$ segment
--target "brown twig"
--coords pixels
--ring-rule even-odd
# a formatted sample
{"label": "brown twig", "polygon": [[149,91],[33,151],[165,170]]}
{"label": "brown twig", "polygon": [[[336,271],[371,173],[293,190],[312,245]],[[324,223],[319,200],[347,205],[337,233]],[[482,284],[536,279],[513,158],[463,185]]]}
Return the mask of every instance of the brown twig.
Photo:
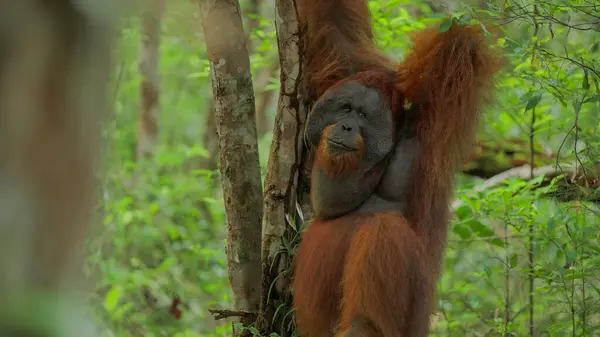
{"label": "brown twig", "polygon": [[218,320],[231,317],[248,317],[257,316],[258,314],[259,313],[250,311],[242,310],[220,309],[213,308],[209,308],[208,310],[215,320]]}

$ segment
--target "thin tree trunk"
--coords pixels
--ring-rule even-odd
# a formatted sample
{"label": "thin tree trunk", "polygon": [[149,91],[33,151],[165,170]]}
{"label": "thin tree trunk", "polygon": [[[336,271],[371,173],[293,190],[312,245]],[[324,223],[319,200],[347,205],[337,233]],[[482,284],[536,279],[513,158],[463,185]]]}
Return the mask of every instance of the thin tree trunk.
{"label": "thin tree trunk", "polygon": [[[215,154],[217,153],[217,135],[213,128],[215,124],[214,109],[214,104],[211,98],[205,105],[206,118],[205,122],[206,128],[204,132],[203,142],[205,149],[212,155],[207,158],[202,159],[199,166],[208,170],[215,170],[217,167],[217,158]],[[265,112],[268,107],[273,91],[256,94],[256,114],[257,134],[259,139],[270,129],[268,119]],[[256,16],[260,16],[260,10],[262,1],[258,0],[250,0],[248,6],[248,14],[246,36],[246,41],[248,49],[248,53],[251,54],[253,50],[253,46],[250,37],[251,32],[259,27],[259,20]],[[272,73],[272,69],[263,69],[258,76],[256,88],[261,88],[268,84],[268,78],[264,79],[267,72],[269,77]]]}
{"label": "thin tree trunk", "polygon": [[[267,111],[273,100],[275,94],[275,90],[264,90],[257,94],[256,105],[256,112],[257,130],[259,139],[271,130],[272,125],[269,121]],[[257,83],[257,88],[263,88],[268,85],[273,75],[278,68],[279,67],[278,60],[274,60],[271,66],[265,68],[258,74]]]}
{"label": "thin tree trunk", "polygon": [[[266,113],[270,100],[273,96],[274,91],[266,91],[261,89],[268,85],[270,77],[278,65],[278,62],[274,62],[271,67],[261,69],[256,78],[256,87],[259,88],[260,92],[256,93],[256,112],[257,134],[259,139],[269,131],[268,118]],[[250,37],[253,31],[257,30],[260,25],[260,20],[259,18],[262,1],[258,0],[249,0],[247,27],[247,42],[250,55],[254,51],[254,46]]]}
{"label": "thin tree trunk", "polygon": [[253,46],[251,46],[250,35],[254,30],[256,30],[259,26],[260,21],[258,17],[260,14],[260,9],[262,2],[261,0],[249,0],[248,16],[247,29],[247,33],[249,49],[249,53],[251,53],[253,49]]}
{"label": "thin tree trunk", "polygon": [[[281,71],[280,75],[281,87],[276,115],[265,183],[265,194],[263,216],[262,260],[263,270],[263,298],[261,313],[265,320],[263,329],[277,332],[282,336],[286,336],[284,317],[289,319],[291,315],[287,315],[289,308],[278,310],[278,317],[273,317],[276,310],[275,301],[279,300],[289,304],[290,296],[288,287],[290,280],[283,275],[283,271],[292,271],[292,253],[282,249],[282,244],[296,235],[285,221],[287,215],[292,219],[297,218],[296,204],[300,201],[304,204],[305,184],[301,170],[304,154],[303,132],[307,111],[299,92],[299,86],[302,75],[302,61],[301,56],[303,48],[300,36],[294,1],[276,0],[276,22],[280,67]],[[304,214],[304,218],[310,217],[310,214]],[[271,287],[275,281],[275,288]]]}
{"label": "thin tree trunk", "polygon": [[[215,113],[219,142],[220,164],[226,213],[228,222],[228,236],[227,251],[229,267],[229,277],[233,294],[233,303],[236,310],[258,311],[261,297],[261,273],[260,248],[262,197],[261,181],[255,119],[255,106],[248,51],[240,14],[240,8],[237,0],[200,0],[199,4],[211,71],[211,76],[215,106]],[[246,316],[241,321],[245,324],[251,324],[255,318]]]}
{"label": "thin tree trunk", "polygon": [[[84,236],[90,228],[90,218],[95,202],[95,183],[94,168],[100,148],[100,129],[106,109],[106,86],[110,72],[110,29],[113,24],[111,15],[96,15],[116,12],[116,8],[106,8],[104,3],[91,6],[87,3],[76,6],[66,1],[43,2],[28,0],[4,2],[0,15],[0,34],[3,38],[3,54],[0,60],[0,207],[0,299],[4,305],[0,312],[0,335],[9,337],[18,336],[90,336],[78,312],[68,313],[68,294],[78,270]],[[32,331],[40,317],[58,327],[59,331],[50,332],[51,326],[43,326],[41,331]]]}
{"label": "thin tree trunk", "polygon": [[141,76],[140,99],[137,153],[137,159],[147,156],[152,155],[157,144],[158,132],[158,128],[157,121],[159,113],[159,77],[158,73],[159,55],[159,47],[161,31],[161,20],[164,10],[164,0],[151,0],[147,7],[145,8],[141,18],[141,41],[139,55],[139,71]]}

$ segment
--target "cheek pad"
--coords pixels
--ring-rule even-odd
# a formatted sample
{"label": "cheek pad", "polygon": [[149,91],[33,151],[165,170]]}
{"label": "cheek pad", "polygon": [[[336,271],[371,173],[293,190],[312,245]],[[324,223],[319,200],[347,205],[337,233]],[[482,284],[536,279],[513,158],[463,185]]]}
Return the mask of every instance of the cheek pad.
{"label": "cheek pad", "polygon": [[327,107],[324,101],[318,101],[313,108],[308,114],[305,127],[305,137],[313,146],[317,146],[320,140],[322,131],[328,126],[327,119]]}
{"label": "cheek pad", "polygon": [[394,145],[395,129],[396,128],[392,128],[393,123],[392,119],[388,120],[384,118],[385,119],[380,120],[369,128],[369,131],[375,143],[378,155],[386,155],[392,151]]}
{"label": "cheek pad", "polygon": [[392,130],[389,130],[389,123],[386,127],[378,126],[374,127],[372,126],[367,128],[361,129],[361,134],[363,135],[365,142],[366,150],[369,156],[377,160],[381,159],[392,151],[394,143],[393,139]]}
{"label": "cheek pad", "polygon": [[305,140],[309,142],[313,146],[317,146],[320,139],[321,133],[323,129],[318,127],[319,124],[321,124],[320,118],[313,118],[316,116],[309,116],[306,122],[304,133]]}

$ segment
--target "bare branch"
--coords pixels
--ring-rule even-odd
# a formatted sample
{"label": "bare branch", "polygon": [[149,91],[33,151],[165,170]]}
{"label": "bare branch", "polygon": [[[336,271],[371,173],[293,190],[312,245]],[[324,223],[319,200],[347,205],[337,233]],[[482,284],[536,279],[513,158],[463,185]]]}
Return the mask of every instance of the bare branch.
{"label": "bare branch", "polygon": [[254,319],[258,314],[257,312],[248,311],[244,310],[219,309],[213,308],[209,308],[208,310],[215,320],[218,320],[227,318],[232,317],[242,317]]}

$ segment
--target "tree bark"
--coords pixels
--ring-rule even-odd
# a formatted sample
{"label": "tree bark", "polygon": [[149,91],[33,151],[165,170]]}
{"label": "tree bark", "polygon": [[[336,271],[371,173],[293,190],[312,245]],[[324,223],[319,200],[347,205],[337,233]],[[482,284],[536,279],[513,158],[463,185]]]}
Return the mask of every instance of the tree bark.
{"label": "tree bark", "polygon": [[[260,306],[261,292],[261,271],[260,250],[262,193],[255,118],[255,106],[248,51],[240,14],[240,8],[237,0],[199,0],[200,11],[210,65],[220,156],[220,168],[222,179],[226,214],[228,222],[228,236],[227,251],[229,267],[229,277],[233,294],[233,308],[257,312]],[[254,322],[252,317],[245,316],[241,322],[247,324]]]}
{"label": "tree bark", "polygon": [[151,0],[147,7],[144,8],[141,19],[141,42],[139,54],[139,70],[141,77],[139,118],[137,152],[137,159],[147,156],[152,155],[157,144],[158,132],[158,126],[157,121],[159,113],[159,76],[158,72],[159,56],[159,47],[161,31],[161,20],[164,9],[164,0]]}
{"label": "tree bark", "polygon": [[[217,144],[217,134],[212,128],[215,124],[215,118],[214,103],[212,99],[209,99],[205,105],[206,118],[205,121],[206,128],[204,132],[203,143],[205,148],[210,155],[208,158],[203,158],[200,162],[200,167],[209,170],[215,170],[217,167],[217,160],[216,154],[218,149]],[[252,31],[258,28],[259,20],[255,18],[248,18],[247,21],[248,28],[246,31],[246,40],[248,51],[248,55],[252,53],[253,48],[250,37]],[[258,138],[264,135],[263,129],[263,125],[265,122],[265,117],[259,113],[263,110],[260,110],[262,100],[260,99],[260,95],[255,108],[257,123],[257,132]],[[262,1],[258,0],[250,0],[248,6],[248,16],[255,16],[260,15],[260,9]],[[260,77],[258,84],[259,89],[261,86]]]}
{"label": "tree bark", "polygon": [[[100,150],[100,128],[106,114],[106,86],[110,72],[110,47],[114,15],[117,11],[112,0],[91,6],[87,3],[75,5],[67,1],[44,2],[23,0],[4,2],[0,15],[0,34],[3,40],[0,62],[0,204],[0,299],[4,305],[0,312],[0,336],[91,336],[87,320],[79,318],[81,312],[70,312],[68,296],[78,273],[84,237],[90,228],[96,185],[95,170]],[[42,317],[53,324],[46,326],[43,321],[31,322]],[[41,330],[33,331],[39,323]]]}
{"label": "tree bark", "polygon": [[265,194],[263,216],[262,260],[263,270],[263,298],[261,313],[264,318],[265,330],[277,331],[281,337],[289,335],[289,331],[284,331],[288,325],[282,320],[291,318],[287,310],[277,310],[279,317],[273,317],[276,310],[276,301],[280,300],[290,304],[289,284],[292,266],[292,254],[283,247],[285,242],[295,245],[291,241],[298,238],[298,232],[286,223],[286,216],[294,222],[311,216],[297,211],[297,204],[300,200],[306,205],[303,196],[308,192],[303,188],[306,184],[301,171],[304,154],[303,131],[307,113],[299,89],[303,69],[302,64],[303,42],[300,38],[295,1],[276,0],[276,22],[280,68],[280,76],[281,86],[273,132],[273,140],[271,145],[265,184]]}

